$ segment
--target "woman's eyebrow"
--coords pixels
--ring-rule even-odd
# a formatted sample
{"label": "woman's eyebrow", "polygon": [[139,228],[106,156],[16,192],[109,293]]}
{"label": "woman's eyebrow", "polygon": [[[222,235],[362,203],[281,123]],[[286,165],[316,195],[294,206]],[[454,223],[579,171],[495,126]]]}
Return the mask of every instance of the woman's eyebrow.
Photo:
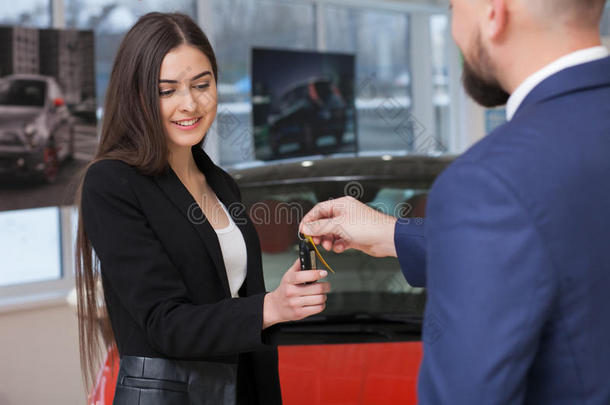
{"label": "woman's eyebrow", "polygon": [[[207,75],[211,75],[211,72],[209,71],[204,71],[192,77],[191,78],[190,80],[193,81]],[[178,81],[177,80],[161,79],[160,78],[159,83],[178,83]]]}

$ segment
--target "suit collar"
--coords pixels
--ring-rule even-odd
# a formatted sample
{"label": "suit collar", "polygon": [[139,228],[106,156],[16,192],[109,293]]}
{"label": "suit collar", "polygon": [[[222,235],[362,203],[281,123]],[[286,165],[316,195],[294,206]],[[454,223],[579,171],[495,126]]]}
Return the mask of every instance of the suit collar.
{"label": "suit collar", "polygon": [[529,107],[541,102],[570,93],[582,91],[599,87],[603,87],[610,86],[610,57],[582,64],[565,69],[549,77],[536,86],[525,98],[515,113],[515,117],[527,110]]}
{"label": "suit collar", "polygon": [[[216,233],[199,206],[172,168],[168,165],[160,175],[154,177],[154,180],[166,195],[181,212],[198,233],[214,263],[226,296],[231,296],[228,280],[221,249]],[[192,151],[196,164],[205,176],[207,181],[218,197],[227,207],[234,202],[236,198],[230,190],[219,169],[201,148],[193,147]]]}
{"label": "suit collar", "polygon": [[510,121],[521,103],[530,92],[541,82],[555,74],[567,68],[597,60],[610,56],[608,50],[602,46],[593,47],[582,49],[567,54],[559,58],[527,77],[512,93],[506,105],[506,110],[507,120]]}

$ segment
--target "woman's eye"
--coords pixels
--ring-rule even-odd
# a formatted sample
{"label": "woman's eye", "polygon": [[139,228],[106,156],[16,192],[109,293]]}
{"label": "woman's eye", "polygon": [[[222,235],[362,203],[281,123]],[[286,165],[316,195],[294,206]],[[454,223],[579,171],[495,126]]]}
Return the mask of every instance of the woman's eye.
{"label": "woman's eye", "polygon": [[175,91],[172,89],[168,90],[160,90],[159,93],[160,96],[168,96],[170,95]]}
{"label": "woman's eye", "polygon": [[200,89],[205,89],[209,87],[209,83],[204,83],[202,84],[196,85],[195,88]]}

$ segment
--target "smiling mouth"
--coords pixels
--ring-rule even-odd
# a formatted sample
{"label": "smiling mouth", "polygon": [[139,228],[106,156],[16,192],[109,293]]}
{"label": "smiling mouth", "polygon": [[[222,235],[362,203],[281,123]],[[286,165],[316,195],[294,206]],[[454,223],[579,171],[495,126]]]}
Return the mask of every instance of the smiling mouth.
{"label": "smiling mouth", "polygon": [[180,126],[187,127],[192,126],[199,122],[201,119],[201,117],[196,117],[198,118],[194,118],[185,120],[175,121],[170,121],[173,123]]}

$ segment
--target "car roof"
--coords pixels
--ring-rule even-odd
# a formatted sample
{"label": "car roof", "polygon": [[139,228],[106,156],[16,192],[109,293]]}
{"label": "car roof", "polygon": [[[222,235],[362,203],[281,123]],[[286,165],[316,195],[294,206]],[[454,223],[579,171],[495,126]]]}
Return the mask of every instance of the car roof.
{"label": "car roof", "polygon": [[228,167],[228,172],[234,177],[241,187],[254,187],[324,182],[333,181],[338,182],[361,181],[404,181],[431,182],[454,160],[453,156],[403,155],[379,154],[380,155],[304,158],[271,162],[253,162],[250,167]]}

